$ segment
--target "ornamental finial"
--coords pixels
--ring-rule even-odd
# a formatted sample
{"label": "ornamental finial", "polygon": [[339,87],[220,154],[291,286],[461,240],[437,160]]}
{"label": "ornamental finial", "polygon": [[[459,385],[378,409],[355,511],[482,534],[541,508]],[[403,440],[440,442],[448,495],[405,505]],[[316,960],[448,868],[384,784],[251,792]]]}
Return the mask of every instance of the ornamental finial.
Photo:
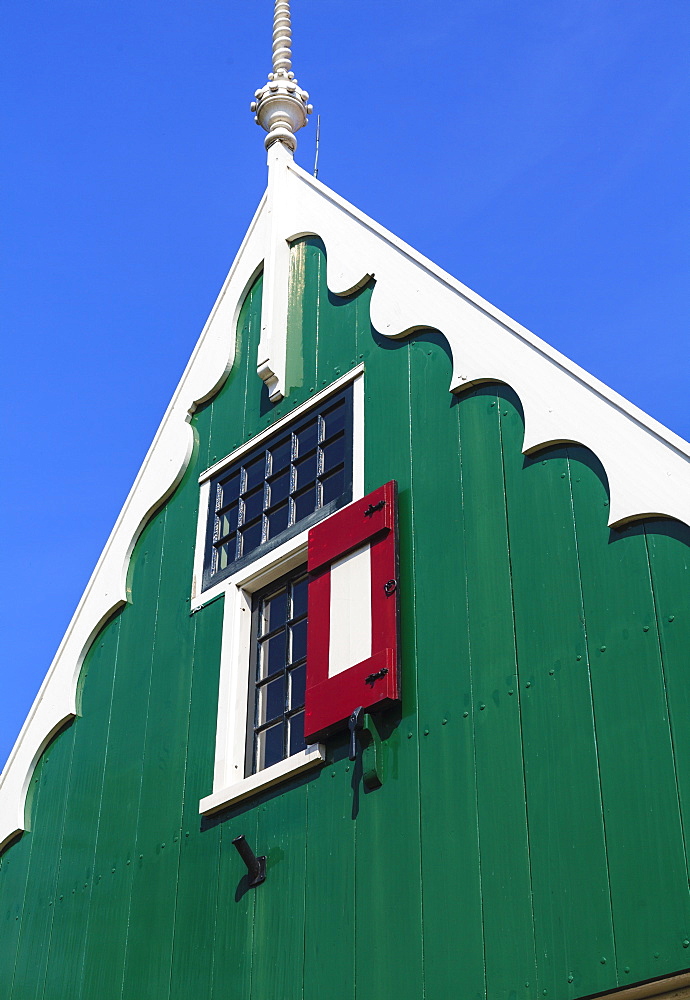
{"label": "ornamental finial", "polygon": [[290,0],[275,0],[273,40],[273,72],[268,74],[268,82],[254,93],[256,100],[251,103],[251,111],[255,113],[255,121],[268,133],[264,142],[268,149],[276,140],[283,143],[294,153],[297,143],[294,133],[307,124],[307,115],[312,113],[312,106],[308,102],[309,94],[300,88],[292,70]]}

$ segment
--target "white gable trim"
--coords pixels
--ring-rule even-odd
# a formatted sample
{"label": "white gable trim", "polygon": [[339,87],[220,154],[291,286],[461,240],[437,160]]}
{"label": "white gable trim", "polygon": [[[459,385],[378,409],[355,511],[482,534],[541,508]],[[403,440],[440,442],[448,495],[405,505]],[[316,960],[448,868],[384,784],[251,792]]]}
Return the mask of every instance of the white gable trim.
{"label": "white gable trim", "polygon": [[140,533],[154,510],[169,497],[181,480],[193,451],[193,433],[189,424],[195,408],[215,394],[226,379],[233,362],[239,313],[246,291],[262,266],[265,243],[265,204],[264,196],[180,381],[109,538],[0,777],[0,849],[29,825],[25,807],[27,790],[36,764],[53,735],[78,713],[77,687],[83,661],[95,636],[108,618],[128,601],[127,574],[131,555]]}
{"label": "white gable trim", "polygon": [[284,214],[289,202],[289,183],[288,166],[293,163],[292,155],[282,142],[276,142],[268,149],[268,164],[269,174],[267,196],[267,225],[261,317],[261,332],[257,355],[257,374],[266,384],[271,402],[277,403],[284,397],[287,356],[287,337],[290,255],[289,245],[284,235],[287,228],[284,222]]}
{"label": "white gable trim", "polygon": [[361,286],[372,275],[376,280],[371,303],[371,320],[378,333],[397,339],[423,328],[436,328],[446,336],[452,352],[453,372],[450,391],[457,392],[482,382],[505,382],[518,393],[525,413],[524,454],[555,443],[576,442],[589,448],[599,457],[608,477],[611,496],[609,523],[615,526],[645,516],[668,516],[690,523],[690,444],[619,395],[321,184],[293,162],[287,168],[292,182],[285,208],[286,240],[309,232],[320,236],[327,249],[327,284],[332,293],[343,295]]}

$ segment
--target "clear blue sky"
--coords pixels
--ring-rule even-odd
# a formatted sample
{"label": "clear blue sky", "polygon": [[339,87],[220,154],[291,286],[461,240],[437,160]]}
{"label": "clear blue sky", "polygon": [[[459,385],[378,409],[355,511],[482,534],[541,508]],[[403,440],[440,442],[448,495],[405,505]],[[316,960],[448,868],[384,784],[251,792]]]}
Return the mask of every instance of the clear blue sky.
{"label": "clear blue sky", "polygon": [[[264,188],[265,162],[262,139],[247,106],[269,69],[272,0],[5,0],[0,7],[1,261],[2,396],[5,415],[0,566],[7,588],[0,612],[0,762],[6,758],[131,484]],[[690,438],[689,365],[690,2],[675,0],[438,0],[433,6],[407,0],[294,0],[294,69],[322,116],[320,179],[678,433]],[[313,164],[314,124],[300,134],[297,160],[309,170]]]}

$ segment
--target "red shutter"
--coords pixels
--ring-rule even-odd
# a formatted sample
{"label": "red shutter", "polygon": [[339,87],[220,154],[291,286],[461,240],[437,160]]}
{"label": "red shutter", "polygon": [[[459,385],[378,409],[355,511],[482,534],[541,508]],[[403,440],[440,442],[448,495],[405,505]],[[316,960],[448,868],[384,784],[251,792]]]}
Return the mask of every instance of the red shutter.
{"label": "red shutter", "polygon": [[[308,546],[308,567],[310,574],[308,601],[307,680],[305,707],[305,736],[308,743],[343,726],[356,708],[383,708],[400,699],[398,657],[397,512],[396,483],[391,481],[362,499],[339,511],[310,530]],[[356,606],[360,608],[362,621],[351,622],[356,634],[351,648],[346,641],[337,649],[331,649],[332,626],[339,633],[348,624],[332,616],[340,613],[332,603],[332,573],[339,572],[340,560],[349,554],[364,556],[363,564],[370,576],[370,605],[365,594],[352,594]],[[351,649],[363,651],[363,642],[368,647],[369,626],[372,640],[362,660],[350,664],[347,659]],[[336,672],[332,669],[334,660],[339,658]]]}

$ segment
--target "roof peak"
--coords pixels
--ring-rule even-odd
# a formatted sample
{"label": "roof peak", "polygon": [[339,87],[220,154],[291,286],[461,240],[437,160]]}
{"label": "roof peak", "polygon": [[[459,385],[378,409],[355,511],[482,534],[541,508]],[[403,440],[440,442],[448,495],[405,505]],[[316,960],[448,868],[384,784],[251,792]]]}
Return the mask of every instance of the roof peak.
{"label": "roof peak", "polygon": [[292,69],[292,37],[290,7],[290,0],[275,0],[273,31],[272,60],[272,72],[268,74],[268,81],[262,88],[255,90],[255,99],[249,108],[255,113],[255,121],[268,133],[265,140],[267,150],[275,141],[281,141],[293,154],[298,144],[294,134],[307,123],[307,116],[314,110],[308,102],[309,94],[299,86]]}

